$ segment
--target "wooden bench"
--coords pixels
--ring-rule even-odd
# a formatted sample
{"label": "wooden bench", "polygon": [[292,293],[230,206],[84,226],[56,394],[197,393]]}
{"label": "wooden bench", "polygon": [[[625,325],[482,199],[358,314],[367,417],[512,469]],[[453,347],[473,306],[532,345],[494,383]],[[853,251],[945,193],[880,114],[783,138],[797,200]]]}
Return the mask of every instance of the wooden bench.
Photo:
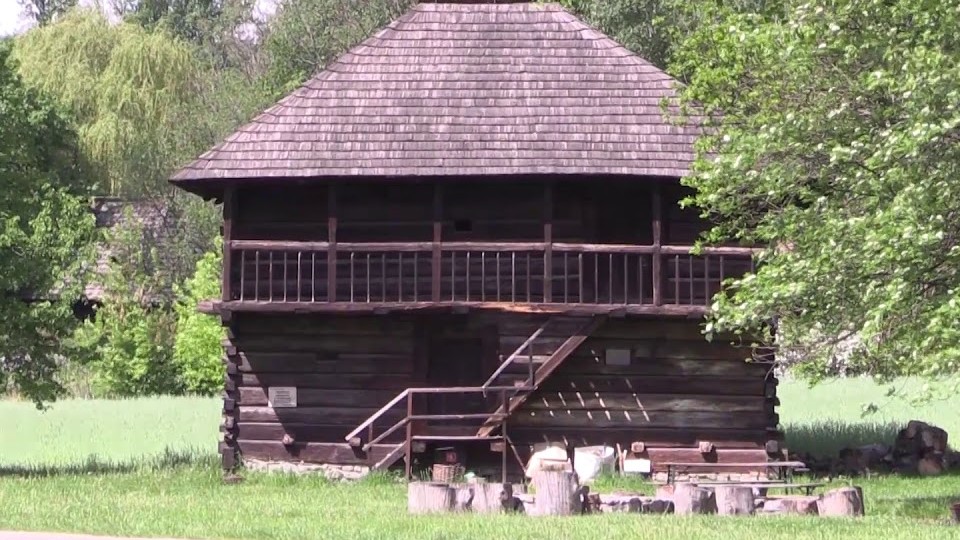
{"label": "wooden bench", "polygon": [[690,484],[707,487],[714,486],[732,486],[749,487],[753,489],[784,489],[788,494],[792,489],[803,490],[806,495],[811,495],[813,490],[824,486],[824,483],[812,483],[772,482],[762,482],[714,481],[694,481]]}
{"label": "wooden bench", "polygon": [[707,469],[726,468],[741,468],[774,472],[778,481],[783,482],[790,482],[795,471],[806,471],[806,466],[803,462],[795,461],[773,461],[769,462],[742,462],[720,463],[692,463],[670,462],[658,464],[667,468],[667,478],[666,485],[675,483],[677,473]]}

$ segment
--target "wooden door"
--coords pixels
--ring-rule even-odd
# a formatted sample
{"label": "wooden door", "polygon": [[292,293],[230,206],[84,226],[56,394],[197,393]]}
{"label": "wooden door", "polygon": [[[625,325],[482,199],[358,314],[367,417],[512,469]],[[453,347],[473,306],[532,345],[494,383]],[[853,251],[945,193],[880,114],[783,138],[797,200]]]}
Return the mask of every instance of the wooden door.
{"label": "wooden door", "polygon": [[[480,338],[437,338],[431,343],[427,373],[428,385],[436,387],[449,387],[480,386],[485,382],[484,341]],[[486,412],[487,406],[482,394],[477,393],[465,394],[456,393],[431,396],[428,408],[431,414],[461,414]]]}

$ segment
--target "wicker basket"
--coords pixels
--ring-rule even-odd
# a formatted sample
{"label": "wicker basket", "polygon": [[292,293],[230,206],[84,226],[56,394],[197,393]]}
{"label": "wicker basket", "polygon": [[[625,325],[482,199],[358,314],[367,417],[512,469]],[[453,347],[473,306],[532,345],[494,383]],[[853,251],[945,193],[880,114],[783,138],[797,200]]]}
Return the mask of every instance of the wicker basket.
{"label": "wicker basket", "polygon": [[463,467],[459,464],[442,464],[438,463],[433,465],[432,472],[432,478],[434,482],[450,483],[454,482],[457,478],[463,474]]}

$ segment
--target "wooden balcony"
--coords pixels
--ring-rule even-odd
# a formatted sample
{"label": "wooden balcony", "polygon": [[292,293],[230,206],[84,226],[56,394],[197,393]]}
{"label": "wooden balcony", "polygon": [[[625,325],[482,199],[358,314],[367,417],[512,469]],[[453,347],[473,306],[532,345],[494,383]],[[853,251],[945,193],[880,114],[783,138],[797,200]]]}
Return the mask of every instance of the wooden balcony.
{"label": "wooden balcony", "polygon": [[218,307],[234,311],[320,312],[421,310],[426,309],[497,309],[510,311],[702,315],[725,279],[753,270],[752,249],[735,247],[709,248],[694,256],[690,246],[654,246],[548,243],[434,242],[394,243],[340,243],[232,240],[228,242],[229,279],[224,280],[224,298]]}

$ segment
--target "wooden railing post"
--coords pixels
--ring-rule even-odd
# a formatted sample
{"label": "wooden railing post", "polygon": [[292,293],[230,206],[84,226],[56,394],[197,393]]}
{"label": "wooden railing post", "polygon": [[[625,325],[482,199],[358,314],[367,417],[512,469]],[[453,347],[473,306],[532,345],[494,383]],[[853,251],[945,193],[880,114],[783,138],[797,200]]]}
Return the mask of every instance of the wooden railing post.
{"label": "wooden railing post", "polygon": [[552,260],[553,262],[552,254],[553,232],[552,226],[553,208],[553,185],[549,183],[545,185],[544,198],[544,251],[543,255],[544,263],[543,279],[544,277],[543,292],[543,300],[546,304],[552,302]]}
{"label": "wooden railing post", "polygon": [[414,414],[413,405],[413,399],[414,393],[410,392],[407,396],[407,407],[406,416],[407,416],[404,454],[405,452],[405,476],[408,481],[412,479],[412,449],[413,427],[413,422],[410,418]]}
{"label": "wooden railing post", "polygon": [[660,307],[663,303],[662,294],[662,283],[663,281],[661,253],[662,239],[662,211],[661,188],[659,184],[656,184],[652,196],[652,234],[653,246],[651,275],[652,273],[653,304]]}
{"label": "wooden railing post", "polygon": [[335,184],[331,183],[328,187],[328,236],[327,259],[327,296],[328,302],[336,302],[337,283],[337,196]]}
{"label": "wooden railing post", "polygon": [[433,207],[433,238],[431,262],[431,301],[436,302],[440,302],[441,288],[441,273],[442,269],[441,265],[442,255],[441,245],[442,235],[442,188],[439,184],[435,184],[434,188]]}
{"label": "wooden railing post", "polygon": [[232,237],[232,226],[235,219],[237,200],[234,187],[226,187],[224,191],[223,205],[222,207],[223,211],[222,266],[222,285],[221,283],[222,300],[226,302],[232,300],[232,265],[232,249],[231,245]]}

